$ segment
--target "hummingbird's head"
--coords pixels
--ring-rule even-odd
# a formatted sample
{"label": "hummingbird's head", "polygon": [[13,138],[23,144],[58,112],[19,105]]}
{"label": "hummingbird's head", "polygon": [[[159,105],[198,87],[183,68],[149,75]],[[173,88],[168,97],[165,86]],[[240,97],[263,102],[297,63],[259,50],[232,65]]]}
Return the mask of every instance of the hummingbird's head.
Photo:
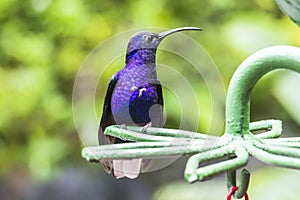
{"label": "hummingbird's head", "polygon": [[151,32],[140,32],[136,34],[131,38],[127,48],[127,54],[130,54],[139,50],[146,49],[157,49],[158,46],[162,39],[158,34]]}
{"label": "hummingbird's head", "polygon": [[136,34],[131,38],[127,48],[127,56],[139,50],[146,49],[151,49],[156,50],[161,41],[167,36],[174,33],[182,31],[191,30],[201,31],[202,30],[201,28],[193,27],[181,27],[179,28],[173,29],[157,34],[158,33],[148,32],[140,32]]}

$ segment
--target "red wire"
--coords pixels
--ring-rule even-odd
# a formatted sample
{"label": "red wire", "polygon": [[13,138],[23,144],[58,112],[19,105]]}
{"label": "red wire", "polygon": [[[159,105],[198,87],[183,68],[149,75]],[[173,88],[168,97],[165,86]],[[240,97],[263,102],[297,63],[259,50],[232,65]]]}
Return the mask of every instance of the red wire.
{"label": "red wire", "polygon": [[[238,188],[238,186],[236,186],[232,187],[229,191],[229,192],[227,196],[227,200],[231,200],[231,198],[233,194]],[[245,199],[245,200],[249,200],[248,194],[247,193],[244,195]]]}

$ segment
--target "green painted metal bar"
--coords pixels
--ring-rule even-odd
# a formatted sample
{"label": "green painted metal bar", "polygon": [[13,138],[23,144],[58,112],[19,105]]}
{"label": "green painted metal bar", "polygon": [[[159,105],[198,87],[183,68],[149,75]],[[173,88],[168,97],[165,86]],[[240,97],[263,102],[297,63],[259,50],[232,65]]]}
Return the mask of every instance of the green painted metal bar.
{"label": "green painted metal bar", "polygon": [[300,149],[296,148],[294,148],[279,146],[271,145],[259,142],[255,142],[257,143],[252,144],[256,147],[272,154],[275,154],[285,156],[296,158],[296,157],[300,158]]}
{"label": "green painted metal bar", "polygon": [[82,150],[82,155],[85,159],[90,160],[96,161],[96,160],[100,161],[102,159],[130,159],[134,158],[157,157],[167,156],[180,155],[184,155],[193,154],[209,150],[213,147],[205,147],[205,141],[203,141],[202,146],[198,143],[195,145],[185,143],[185,144],[170,146],[165,145],[160,147],[158,142],[156,147],[154,142],[151,146],[146,146],[146,144],[142,142],[138,145],[142,145],[137,148],[132,147],[125,149],[119,149],[122,147],[119,145],[114,149],[103,150],[102,148],[97,147],[87,147]]}
{"label": "green painted metal bar", "polygon": [[255,137],[260,139],[271,138],[276,138],[280,136],[282,131],[282,122],[279,120],[262,120],[264,121],[252,122],[250,124],[250,132],[254,132],[253,131],[266,129],[270,131],[268,131],[260,134],[255,135]]}
{"label": "green painted metal bar", "polygon": [[[264,140],[265,144],[270,145],[272,145],[286,147],[300,149],[300,142],[298,137],[296,138],[294,139],[296,140],[281,141],[280,139],[282,138],[278,138],[277,140],[268,139]],[[283,138],[281,139],[285,139],[287,138]]]}
{"label": "green painted metal bar", "polygon": [[175,139],[173,138],[174,137],[149,135],[137,132],[132,131],[118,127],[114,126],[109,126],[111,127],[107,127],[104,133],[104,134],[116,137],[121,139],[125,141],[135,141],[144,142],[151,141],[155,142],[162,141],[172,141]]}
{"label": "green painted metal bar", "polygon": [[199,140],[204,140],[210,138],[216,138],[218,137],[192,132],[187,131],[183,131],[176,129],[169,129],[150,127],[146,129],[146,131],[145,132],[142,128],[144,127],[137,127],[129,126],[125,129],[123,129],[119,126],[118,125],[114,125],[114,126],[107,127],[104,133],[104,134],[120,138],[120,139],[130,141],[138,141],[142,142],[147,141],[178,141],[181,139],[184,141],[191,141],[196,139]]}
{"label": "green painted metal bar", "polygon": [[[240,176],[240,180],[238,186],[238,191],[237,189],[234,193],[234,197],[237,199],[239,199],[245,196],[246,192],[247,192],[250,180],[250,174],[248,170],[244,169],[241,172]],[[237,185],[236,182],[236,174],[235,170],[229,170],[231,171],[227,171],[227,188],[231,188]]]}
{"label": "green painted metal bar", "polygon": [[231,80],[228,91],[227,95],[226,108],[226,129],[225,134],[228,134],[236,136],[242,136],[250,133],[249,129],[250,119],[250,98],[252,90],[254,86],[261,77],[271,71],[278,69],[287,69],[295,71],[300,73],[300,49],[296,47],[288,46],[275,46],[266,48],[255,53],[246,59],[238,68],[234,74]]}
{"label": "green painted metal bar", "polygon": [[[245,165],[248,161],[248,153],[237,142],[229,148],[225,146],[206,152],[197,154],[191,157],[188,161],[186,165],[185,173],[185,178],[190,182],[194,182],[198,180],[202,181],[211,176],[220,173],[228,171],[228,170],[237,169]],[[199,167],[200,163],[208,161],[225,157],[228,156],[232,158],[231,159],[212,164],[208,166]],[[232,157],[233,155],[236,157]]]}
{"label": "green painted metal bar", "polygon": [[246,146],[246,148],[250,155],[251,155],[261,161],[268,164],[275,165],[281,167],[291,168],[298,169],[300,170],[300,159],[296,158],[288,157],[282,155],[274,154],[268,152],[262,149],[260,149],[250,144]]}
{"label": "green painted metal bar", "polygon": [[[148,127],[145,132],[145,130],[143,130],[143,127],[133,126],[127,126],[127,130],[143,133],[149,135],[162,136],[166,136],[178,138],[182,138],[201,139],[206,139],[209,137],[213,137],[215,136],[210,136],[206,134],[203,134],[189,131],[176,129],[160,128],[152,127]],[[120,127],[117,125],[115,126],[108,127],[110,128],[115,127]]]}
{"label": "green painted metal bar", "polygon": [[300,143],[300,137],[289,137],[285,138],[278,138],[275,140],[270,139],[266,139],[263,141],[270,142],[276,142],[274,143],[278,142],[282,142],[293,143]]}

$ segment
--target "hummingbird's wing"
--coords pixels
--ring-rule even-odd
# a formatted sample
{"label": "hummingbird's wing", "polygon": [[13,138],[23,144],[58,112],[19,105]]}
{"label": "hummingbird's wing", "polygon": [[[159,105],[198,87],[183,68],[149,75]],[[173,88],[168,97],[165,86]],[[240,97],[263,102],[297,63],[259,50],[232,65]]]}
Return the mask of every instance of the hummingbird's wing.
{"label": "hummingbird's wing", "polygon": [[[111,104],[112,94],[114,90],[116,84],[118,80],[119,79],[115,76],[113,76],[110,80],[106,94],[104,102],[103,109],[102,117],[100,123],[100,125],[98,131],[98,141],[100,145],[109,144],[115,143],[114,142],[114,138],[105,136],[104,133],[105,128],[111,125],[115,125],[116,123],[113,116],[111,108]],[[112,169],[112,161],[108,160],[102,160],[101,162],[104,169],[107,173],[110,173]]]}
{"label": "hummingbird's wing", "polygon": [[152,122],[152,126],[155,127],[161,127],[161,129],[164,125],[163,112],[163,100],[162,87],[160,83],[158,83],[157,82],[156,87],[158,98],[157,105],[152,109],[155,109],[152,115],[152,112],[150,112],[150,117]]}
{"label": "hummingbird's wing", "polygon": [[129,101],[129,112],[134,123],[139,126],[144,126],[149,124],[150,122],[152,127],[163,127],[164,122],[163,117],[163,105],[162,88],[160,84],[158,83],[149,83],[144,85],[143,85],[136,89],[132,94]]}
{"label": "hummingbird's wing", "polygon": [[111,108],[111,101],[113,92],[116,84],[118,80],[114,75],[110,80],[106,94],[104,102],[102,116],[98,132],[98,138],[99,144],[107,144],[105,139],[103,139],[107,137],[104,134],[104,132],[105,128],[111,125],[115,125],[116,123],[113,116]]}

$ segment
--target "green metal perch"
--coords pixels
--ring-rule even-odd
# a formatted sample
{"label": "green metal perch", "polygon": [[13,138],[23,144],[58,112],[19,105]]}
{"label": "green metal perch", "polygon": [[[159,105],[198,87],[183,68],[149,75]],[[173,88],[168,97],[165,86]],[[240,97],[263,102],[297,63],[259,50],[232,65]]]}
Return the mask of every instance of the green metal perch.
{"label": "green metal perch", "polygon": [[[267,120],[250,123],[250,98],[253,87],[262,76],[271,71],[279,69],[288,69],[300,73],[300,48],[289,46],[274,46],[258,51],[246,59],[238,68],[233,76],[229,86],[226,104],[226,127],[225,134],[220,137],[216,137],[203,134],[180,130],[160,128],[148,128],[146,132],[142,132],[142,127],[128,127],[127,131],[118,126],[110,126],[105,130],[105,134],[121,138],[122,140],[137,141],[133,143],[117,144],[92,147],[87,147],[82,150],[82,155],[87,161],[94,162],[98,162],[102,159],[147,158],[163,157],[177,155],[192,155],[187,162],[184,174],[185,178],[188,182],[202,181],[218,173],[227,172],[227,183],[228,191],[236,185],[236,169],[246,166],[250,155],[267,164],[296,169],[300,169],[300,137],[288,138],[278,138],[282,132],[282,125],[280,120]],[[244,169],[241,173],[241,179],[238,185],[238,189],[232,194],[236,198],[240,198],[246,195],[250,177],[250,173]],[[216,160],[224,157],[226,159],[206,166],[202,166],[204,162]],[[263,133],[254,135],[253,132],[259,130],[266,130]],[[207,140],[209,140],[211,145],[207,145]]]}

